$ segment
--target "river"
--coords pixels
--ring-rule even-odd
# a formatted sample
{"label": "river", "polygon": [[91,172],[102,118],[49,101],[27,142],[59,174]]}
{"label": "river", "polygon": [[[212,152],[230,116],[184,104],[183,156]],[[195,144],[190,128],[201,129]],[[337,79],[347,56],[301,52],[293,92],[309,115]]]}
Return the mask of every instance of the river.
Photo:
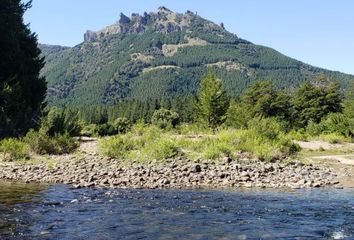
{"label": "river", "polygon": [[0,239],[276,239],[354,239],[354,190],[346,189],[277,190],[248,189],[238,190],[144,190],[120,189],[113,190],[103,189],[73,189],[65,185],[49,185],[0,183]]}

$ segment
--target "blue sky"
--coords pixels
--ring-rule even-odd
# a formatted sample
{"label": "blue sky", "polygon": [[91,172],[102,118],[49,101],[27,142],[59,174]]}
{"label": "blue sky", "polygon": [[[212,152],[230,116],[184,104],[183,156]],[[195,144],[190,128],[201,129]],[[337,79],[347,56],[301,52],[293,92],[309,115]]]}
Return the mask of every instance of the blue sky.
{"label": "blue sky", "polygon": [[164,6],[176,12],[185,12],[189,10],[196,12],[203,17],[218,23],[223,22],[226,28],[240,37],[254,43],[271,47],[289,56],[318,67],[354,74],[354,0],[348,0],[248,0],[128,0],[33,0],[33,6],[25,15],[25,22],[30,23],[31,29],[37,33],[41,43],[54,44],[69,46],[73,46],[83,41],[83,35],[86,30],[98,30],[117,21],[120,11],[129,16],[134,12],[139,13],[155,11],[160,6]]}

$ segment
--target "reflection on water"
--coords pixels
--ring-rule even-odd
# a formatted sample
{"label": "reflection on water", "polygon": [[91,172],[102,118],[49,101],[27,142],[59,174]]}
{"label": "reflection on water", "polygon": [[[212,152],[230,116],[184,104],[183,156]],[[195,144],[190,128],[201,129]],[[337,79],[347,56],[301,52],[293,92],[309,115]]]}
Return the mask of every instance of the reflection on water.
{"label": "reflection on water", "polygon": [[38,196],[39,192],[46,188],[46,185],[40,184],[30,184],[20,183],[4,182],[0,182],[0,204],[17,204],[35,201]]}
{"label": "reflection on water", "polygon": [[123,190],[73,189],[63,185],[47,186],[6,185],[0,184],[0,239],[121,239],[247,239],[272,239],[276,238],[295,239],[311,239],[315,238],[338,239],[353,239],[354,225],[354,191],[346,190],[325,189],[289,191],[270,190],[219,191],[207,190],[202,191],[190,190]]}

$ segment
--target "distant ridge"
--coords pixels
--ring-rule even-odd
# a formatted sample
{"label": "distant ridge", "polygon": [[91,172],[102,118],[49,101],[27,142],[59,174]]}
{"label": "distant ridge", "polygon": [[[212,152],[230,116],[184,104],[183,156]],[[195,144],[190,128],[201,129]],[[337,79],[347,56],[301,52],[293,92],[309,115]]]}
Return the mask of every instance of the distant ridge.
{"label": "distant ridge", "polygon": [[42,72],[48,82],[48,102],[52,105],[63,105],[78,106],[108,104],[114,104],[121,101],[130,100],[144,101],[150,99],[172,98],[178,96],[189,96],[197,93],[199,80],[206,72],[211,67],[222,80],[227,91],[231,96],[238,96],[251,82],[263,80],[271,80],[279,87],[293,89],[307,79],[311,79],[320,74],[327,76],[331,80],[339,80],[344,88],[349,81],[354,81],[354,76],[314,67],[286,56],[270,48],[253,44],[227,31],[222,24],[215,24],[190,11],[183,14],[174,12],[165,7],[159,7],[157,12],[139,14],[135,13],[128,17],[122,13],[118,21],[114,24],[97,31],[86,31],[83,42],[73,48],[47,45],[40,45],[43,54],[46,58],[46,65]]}

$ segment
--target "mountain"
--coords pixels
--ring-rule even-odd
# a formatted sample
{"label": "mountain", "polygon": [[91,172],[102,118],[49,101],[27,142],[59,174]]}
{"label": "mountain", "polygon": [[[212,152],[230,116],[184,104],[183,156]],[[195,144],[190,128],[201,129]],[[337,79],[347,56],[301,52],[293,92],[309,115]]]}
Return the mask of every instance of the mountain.
{"label": "mountain", "polygon": [[239,96],[250,83],[260,80],[272,80],[278,87],[294,89],[305,80],[313,78],[322,73],[332,80],[339,80],[344,87],[350,81],[354,81],[354,76],[318,68],[309,65],[288,57],[270,48],[257,45],[242,39],[226,30],[223,24],[218,25],[201,17],[195,13],[188,11],[184,14],[176,13],[164,7],[160,7],[156,13],[132,14],[130,18],[121,13],[118,22],[99,31],[87,31],[84,35],[84,42],[74,47],[66,47],[46,45],[39,45],[46,60],[46,65],[42,72],[48,82],[48,102],[52,105],[84,106],[106,104],[110,105],[126,100],[135,100],[144,101],[153,99],[170,98],[193,95],[197,92],[200,78],[211,68],[223,81],[228,94],[232,96]]}

